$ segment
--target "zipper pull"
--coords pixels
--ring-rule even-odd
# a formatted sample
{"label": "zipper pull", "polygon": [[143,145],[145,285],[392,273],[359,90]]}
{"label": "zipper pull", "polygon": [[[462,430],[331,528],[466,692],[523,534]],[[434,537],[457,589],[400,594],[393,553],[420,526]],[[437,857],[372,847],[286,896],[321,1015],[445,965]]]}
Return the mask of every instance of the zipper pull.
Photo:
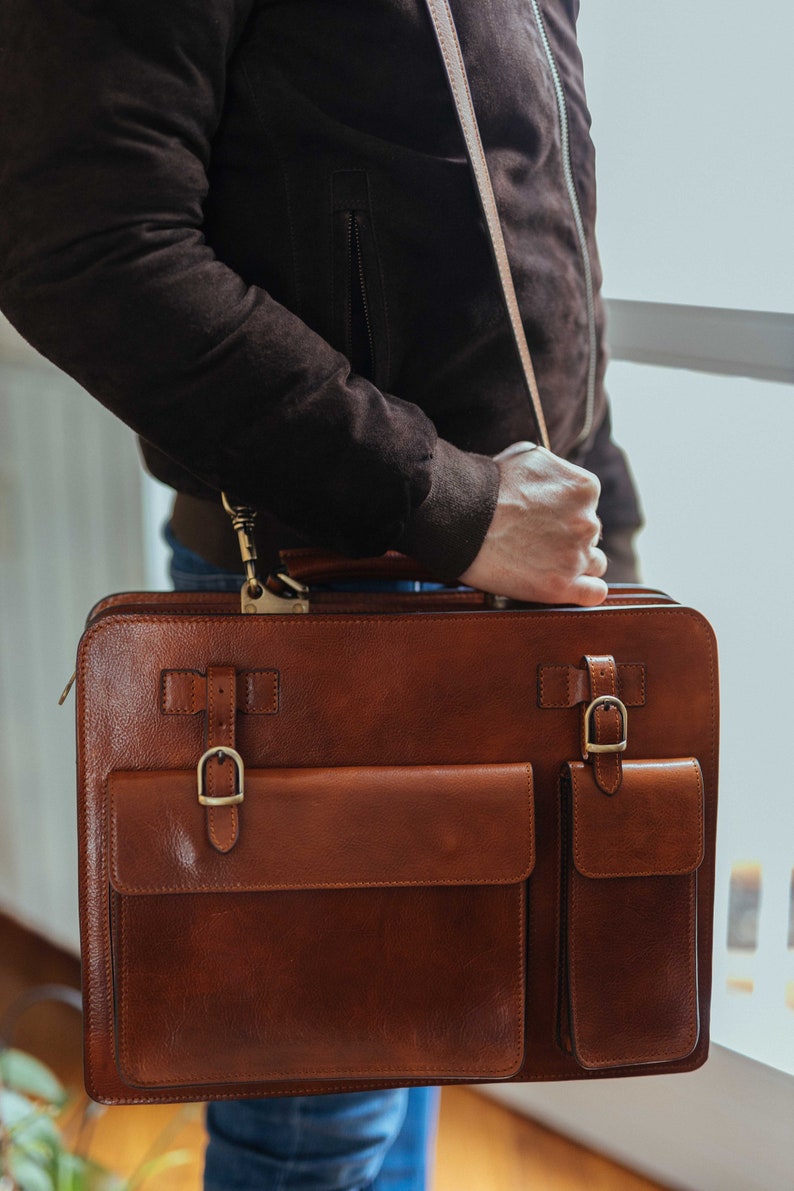
{"label": "zipper pull", "polygon": [[58,701],[58,705],[62,706],[65,702],[75,682],[77,674],[75,670],[69,679]]}

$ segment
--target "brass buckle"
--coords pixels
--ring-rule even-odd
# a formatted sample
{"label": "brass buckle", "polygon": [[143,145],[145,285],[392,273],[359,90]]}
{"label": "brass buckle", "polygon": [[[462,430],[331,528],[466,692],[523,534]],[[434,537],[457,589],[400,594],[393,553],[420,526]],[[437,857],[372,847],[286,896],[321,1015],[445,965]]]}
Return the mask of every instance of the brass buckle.
{"label": "brass buckle", "polygon": [[[244,800],[244,764],[241,756],[236,750],[225,746],[214,746],[206,751],[199,760],[197,767],[198,793],[198,801],[200,805],[212,807],[232,805],[240,803]],[[212,797],[204,794],[205,786],[204,782],[205,768],[207,761],[213,757],[217,758],[226,757],[230,758],[235,766],[237,778],[237,792],[231,795]]]}
{"label": "brass buckle", "polygon": [[[613,754],[625,751],[627,746],[628,711],[623,702],[614,695],[603,695],[596,698],[590,703],[585,712],[583,737],[585,754]],[[590,732],[593,713],[600,706],[607,707],[613,704],[621,714],[623,727],[622,739],[618,742],[602,744],[590,742]]]}

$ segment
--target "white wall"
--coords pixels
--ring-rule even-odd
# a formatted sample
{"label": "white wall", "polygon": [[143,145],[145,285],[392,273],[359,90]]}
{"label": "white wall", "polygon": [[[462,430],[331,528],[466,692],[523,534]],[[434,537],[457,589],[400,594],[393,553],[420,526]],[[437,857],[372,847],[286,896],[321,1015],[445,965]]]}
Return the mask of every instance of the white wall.
{"label": "white wall", "polygon": [[792,118],[792,48],[794,44],[794,7],[786,0],[663,0],[582,0],[579,27],[598,163],[599,231],[607,295],[618,298],[748,309],[791,311],[794,307],[794,249],[790,213],[794,184],[794,122]]}
{"label": "white wall", "polygon": [[78,948],[74,755],[74,694],[62,709],[57,700],[74,667],[76,647],[89,607],[109,591],[140,588],[144,583],[140,469],[133,435],[67,378],[35,355],[5,324],[0,324],[0,701],[0,752],[3,758],[3,781],[0,787],[0,908],[64,946]]}

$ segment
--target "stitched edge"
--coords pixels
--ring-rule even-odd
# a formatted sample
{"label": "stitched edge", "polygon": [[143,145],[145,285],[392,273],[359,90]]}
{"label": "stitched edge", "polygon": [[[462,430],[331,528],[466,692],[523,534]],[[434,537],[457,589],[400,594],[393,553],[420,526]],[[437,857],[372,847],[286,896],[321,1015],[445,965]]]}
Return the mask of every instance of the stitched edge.
{"label": "stitched edge", "polygon": [[[196,671],[184,669],[171,669],[161,671],[161,686],[160,705],[161,713],[165,715],[184,714],[196,714],[202,709],[198,704],[196,692],[196,680],[203,677],[206,681],[206,676]],[[278,712],[279,681],[279,671],[274,669],[261,669],[235,672],[235,681],[242,676],[245,683],[246,695],[245,704],[236,708],[242,713],[255,714],[274,714]],[[256,700],[256,678],[261,675],[269,675],[272,680],[272,692],[269,703],[258,704]],[[178,678],[190,680],[190,704],[184,707],[175,705],[174,687]]]}
{"label": "stitched edge", "polygon": [[[440,1076],[434,1079],[405,1076],[400,1079],[387,1079],[371,1081],[357,1080],[350,1082],[330,1080],[320,1083],[289,1081],[286,1088],[273,1089],[260,1082],[247,1083],[245,1095],[257,1098],[282,1098],[287,1095],[328,1094],[351,1091],[380,1090],[404,1087],[451,1086],[493,1083],[488,1076],[473,1078],[465,1076]],[[97,1102],[108,1105],[168,1104],[199,1103],[210,1101],[240,1101],[242,1091],[226,1092],[198,1088],[194,1085],[171,1085],[190,1095],[176,1095],[170,1088],[154,1089],[146,1096],[136,1097],[104,1094],[91,1082],[91,1095]],[[606,1069],[579,1069],[575,1071],[560,1069],[542,1073],[534,1073],[522,1080],[522,1069],[510,1075],[504,1082],[528,1082],[537,1083],[597,1080],[617,1077],[638,1077],[660,1073],[670,1073],[672,1063],[661,1061],[646,1064],[641,1067],[617,1066]],[[675,1072],[683,1073],[699,1069],[707,1059],[705,1035],[699,1042],[703,1042],[703,1049],[696,1048],[681,1060],[675,1060]],[[89,1070],[89,1077],[93,1076],[93,1070]]]}
{"label": "stitched edge", "polygon": [[[525,927],[526,885],[522,882],[515,891],[518,899],[518,933],[517,976],[513,985],[514,1019],[513,1031],[515,1038],[509,1062],[502,1066],[473,1066],[468,1073],[477,1074],[509,1075],[517,1072],[523,1054],[525,1026],[523,1009],[526,976]],[[129,1069],[127,1053],[127,1015],[123,1006],[127,1003],[128,975],[129,968],[120,938],[118,951],[122,968],[119,1013],[119,1057]],[[205,1071],[186,1074],[179,1077],[190,1082],[204,1082],[214,1078],[224,1082],[230,1077],[236,1082],[253,1082],[263,1079],[261,1073],[211,1073]],[[293,1078],[304,1075],[333,1077],[339,1073],[339,1068],[324,1070],[314,1067],[306,1069],[271,1070],[266,1078]],[[399,1074],[400,1068],[376,1068],[368,1067],[365,1076]],[[428,1067],[413,1067],[417,1073],[434,1072],[448,1076],[452,1071],[434,1064]],[[342,1078],[355,1077],[355,1071],[346,1071]],[[122,904],[121,912],[122,926],[126,913],[126,907]],[[461,1073],[459,1065],[454,1071]]]}
{"label": "stitched edge", "polygon": [[[598,783],[607,794],[615,794],[619,788],[622,780],[622,764],[619,754],[595,754],[595,772]],[[588,661],[588,668],[591,672],[591,686],[594,696],[601,693],[596,690],[592,669],[603,662],[608,674],[609,684],[609,693],[613,698],[617,698],[616,683],[616,662],[611,656],[599,655]],[[608,710],[601,705],[595,709],[594,717],[597,740],[600,738],[604,717],[609,716],[614,712],[620,725],[620,715],[616,708]],[[611,779],[606,775],[611,774]]]}
{"label": "stitched edge", "polygon": [[[100,786],[98,800],[87,785],[84,762],[87,733],[87,702],[83,699],[88,649],[95,636],[107,627],[122,626],[131,614],[110,613],[87,626],[78,645],[77,720],[79,757],[78,786],[78,834],[82,858],[79,865],[79,902],[81,923],[85,924],[84,996],[86,1033],[84,1052],[86,1082],[102,1103],[127,1104],[184,1102],[185,1096],[132,1097],[103,1095],[97,1077],[103,1056],[112,1058],[113,1015],[108,912],[107,860],[100,860],[104,889],[98,898],[89,898],[88,890],[95,887],[87,861],[86,836],[97,820],[103,822],[107,813],[107,776]],[[709,622],[698,611],[674,603],[649,605],[628,613],[620,608],[590,609],[589,613],[610,619],[617,615],[629,621],[652,613],[684,618],[697,625],[704,637],[709,667],[710,717],[709,769],[715,788],[712,800],[716,808],[717,757],[716,640]],[[355,1081],[351,1084],[313,1085],[302,1088],[303,1093],[373,1089],[389,1086],[406,1086],[397,1081],[388,1083]],[[206,622],[208,617],[193,614],[149,616],[142,617],[134,611],[136,621],[143,619],[148,623]],[[569,619],[580,614],[557,612],[548,614],[526,611],[493,613],[510,621],[529,614],[544,619]],[[582,1078],[579,1073],[553,1071],[546,1074],[532,1074],[533,1083]],[[239,1099],[239,1093],[190,1091],[197,1101]],[[97,946],[106,971],[105,988],[97,987],[90,967],[97,960]],[[709,900],[715,880],[712,869],[698,883],[698,897]],[[679,1071],[698,1069],[705,1060],[705,1035],[701,1052],[687,1062],[677,1060]],[[712,936],[711,920],[706,914],[701,930],[706,956]],[[704,997],[711,983],[707,959],[698,985]],[[406,614],[369,614],[362,623],[384,622]],[[324,615],[326,623],[351,622],[349,615]],[[255,1093],[264,1097],[286,1095],[285,1091],[264,1089]],[[423,620],[448,620],[448,616],[423,614]],[[99,1027],[96,1023],[103,1007],[105,1012]],[[416,1081],[418,1087],[434,1081]],[[480,613],[458,613],[464,617]]]}
{"label": "stitched edge", "polygon": [[[521,609],[513,611],[490,611],[488,617],[498,617],[501,623],[532,617],[535,622],[550,620],[556,621],[580,619],[582,615],[595,616],[608,620],[618,617],[623,621],[647,618],[648,614],[686,618],[708,632],[712,678],[714,657],[714,640],[713,631],[707,620],[695,610],[675,605],[656,605],[637,608],[634,612],[619,608],[595,607],[568,612],[561,609],[547,613],[533,609]],[[381,614],[375,612],[356,616],[345,613],[326,613],[303,616],[285,615],[280,619],[279,631],[298,631],[310,623],[314,628],[336,624],[395,624],[404,619],[406,623],[445,623],[451,628],[449,613],[435,613],[395,612]],[[217,623],[219,615],[231,623],[244,619],[239,612],[209,614],[189,612],[183,613],[140,613],[134,610],[128,613],[122,611],[109,614],[87,628],[81,640],[85,649],[94,636],[111,627],[121,627],[131,619],[137,624],[175,625]],[[456,612],[454,624],[458,624],[468,618],[482,623],[482,611]],[[251,628],[264,618],[247,617]]]}
{"label": "stitched edge", "polygon": [[636,706],[645,706],[647,701],[646,680],[647,671],[645,663],[626,663],[622,664],[618,663],[618,677],[622,669],[635,671],[639,671],[640,689],[640,703]]}
{"label": "stitched edge", "polygon": [[[208,727],[207,734],[209,748],[211,736],[223,736],[219,743],[234,747],[236,690],[237,674],[233,667],[208,667],[206,678]],[[207,821],[211,841],[219,852],[226,854],[235,846],[239,833],[237,805],[229,805],[225,807],[207,806]],[[211,678],[211,671],[226,671],[229,685],[232,716],[225,733],[216,732],[215,713],[215,685]],[[216,792],[216,781],[213,770],[209,769],[207,780],[208,788],[213,796]],[[220,838],[223,826],[227,827],[224,840]]]}
{"label": "stitched edge", "polygon": [[[214,683],[211,676],[211,671],[208,666],[206,677],[207,693],[207,735],[206,748],[210,747],[216,734],[215,726],[214,691]],[[223,845],[216,834],[215,806],[206,807],[207,815],[207,824],[212,844],[219,851],[224,851]],[[216,785],[214,772],[211,768],[207,776],[207,783],[208,791],[212,796],[216,796]]]}
{"label": "stitched edge", "polygon": [[[429,880],[425,878],[377,882],[370,879],[342,882],[313,882],[305,884],[285,883],[272,883],[254,885],[244,882],[217,884],[192,884],[186,888],[182,885],[158,887],[128,885],[122,881],[119,873],[118,834],[115,814],[109,814],[110,876],[114,889],[123,896],[174,894],[197,892],[222,892],[234,890],[238,892],[303,891],[322,889],[426,887],[461,885],[506,886],[528,880],[536,863],[534,822],[533,775],[531,764],[526,764],[527,830],[529,838],[529,862],[516,876],[487,879],[480,875],[460,876]],[[109,809],[115,809],[115,798],[109,790]],[[109,773],[107,781],[109,786],[113,775]],[[486,771],[496,766],[481,766]]]}
{"label": "stitched edge", "polygon": [[[278,712],[280,675],[278,670],[250,670],[245,672],[246,688],[246,708],[240,709],[252,714],[274,714]],[[272,691],[269,705],[264,701],[260,706],[256,702],[256,677],[265,675],[269,676],[272,683]]]}
{"label": "stitched edge", "polygon": [[662,873],[657,870],[622,872],[607,872],[585,869],[580,863],[580,852],[577,842],[577,799],[582,790],[577,785],[582,771],[570,768],[574,797],[573,850],[576,869],[584,878],[597,880],[601,879],[689,875],[703,863],[704,845],[704,807],[702,774],[697,759],[690,760],[695,771],[701,812],[698,818],[698,860],[696,864],[688,864],[678,869],[665,869]]}
{"label": "stitched edge", "polygon": [[[571,704],[570,681],[570,667],[566,664],[540,664],[538,668],[540,696],[539,703],[540,707],[544,709],[568,709]],[[555,703],[550,701],[546,701],[545,690],[545,679],[546,671],[563,670],[566,672],[566,698],[564,703]]]}
{"label": "stitched edge", "polygon": [[[540,708],[554,710],[570,709],[575,706],[571,689],[571,683],[572,671],[578,668],[572,664],[541,663],[538,667],[539,683],[539,697],[538,704]],[[646,686],[646,667],[644,663],[624,663],[616,662],[619,685],[621,674],[625,674],[628,679],[628,671],[638,672],[640,688],[640,697],[638,701],[631,699],[621,691],[621,696],[625,704],[631,708],[645,706],[647,701]],[[561,703],[556,703],[546,698],[545,689],[546,671],[564,670],[566,674],[566,692],[565,701]]]}
{"label": "stitched edge", "polygon": [[[576,1057],[581,1059],[586,1067],[588,1062],[593,1064],[615,1066],[643,1063],[657,1060],[670,1062],[688,1056],[696,1046],[699,1034],[698,989],[696,977],[697,966],[696,919],[694,896],[696,887],[696,875],[691,873],[688,877],[688,901],[689,919],[687,940],[688,976],[688,992],[687,1009],[690,1014],[695,1011],[682,1044],[689,1048],[681,1054],[670,1055],[669,1050],[648,1050],[632,1055],[599,1053],[579,1044],[576,1037],[577,972],[575,931],[569,930],[568,942],[569,968],[572,995],[570,1019],[572,1040]],[[575,879],[570,884],[571,907],[569,925],[576,921],[576,908],[578,900],[577,883]]]}
{"label": "stitched edge", "polygon": [[[194,714],[198,711],[196,696],[196,682],[197,672],[190,670],[162,670],[161,675],[161,713],[165,715],[174,714]],[[184,708],[169,705],[177,701],[173,693],[173,687],[177,675],[190,678],[190,705]]]}

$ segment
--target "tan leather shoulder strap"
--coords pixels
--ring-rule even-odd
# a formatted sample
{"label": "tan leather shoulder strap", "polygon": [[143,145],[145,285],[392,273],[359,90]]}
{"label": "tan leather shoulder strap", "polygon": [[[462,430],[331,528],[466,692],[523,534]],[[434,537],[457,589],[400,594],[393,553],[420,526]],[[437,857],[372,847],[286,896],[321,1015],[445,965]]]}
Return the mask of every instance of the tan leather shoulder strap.
{"label": "tan leather shoulder strap", "polygon": [[551,449],[542,403],[522,322],[492,185],[479,130],[459,41],[448,0],[425,0],[430,15],[463,135],[489,237],[503,297],[524,378],[533,408],[540,441],[545,448]]}

